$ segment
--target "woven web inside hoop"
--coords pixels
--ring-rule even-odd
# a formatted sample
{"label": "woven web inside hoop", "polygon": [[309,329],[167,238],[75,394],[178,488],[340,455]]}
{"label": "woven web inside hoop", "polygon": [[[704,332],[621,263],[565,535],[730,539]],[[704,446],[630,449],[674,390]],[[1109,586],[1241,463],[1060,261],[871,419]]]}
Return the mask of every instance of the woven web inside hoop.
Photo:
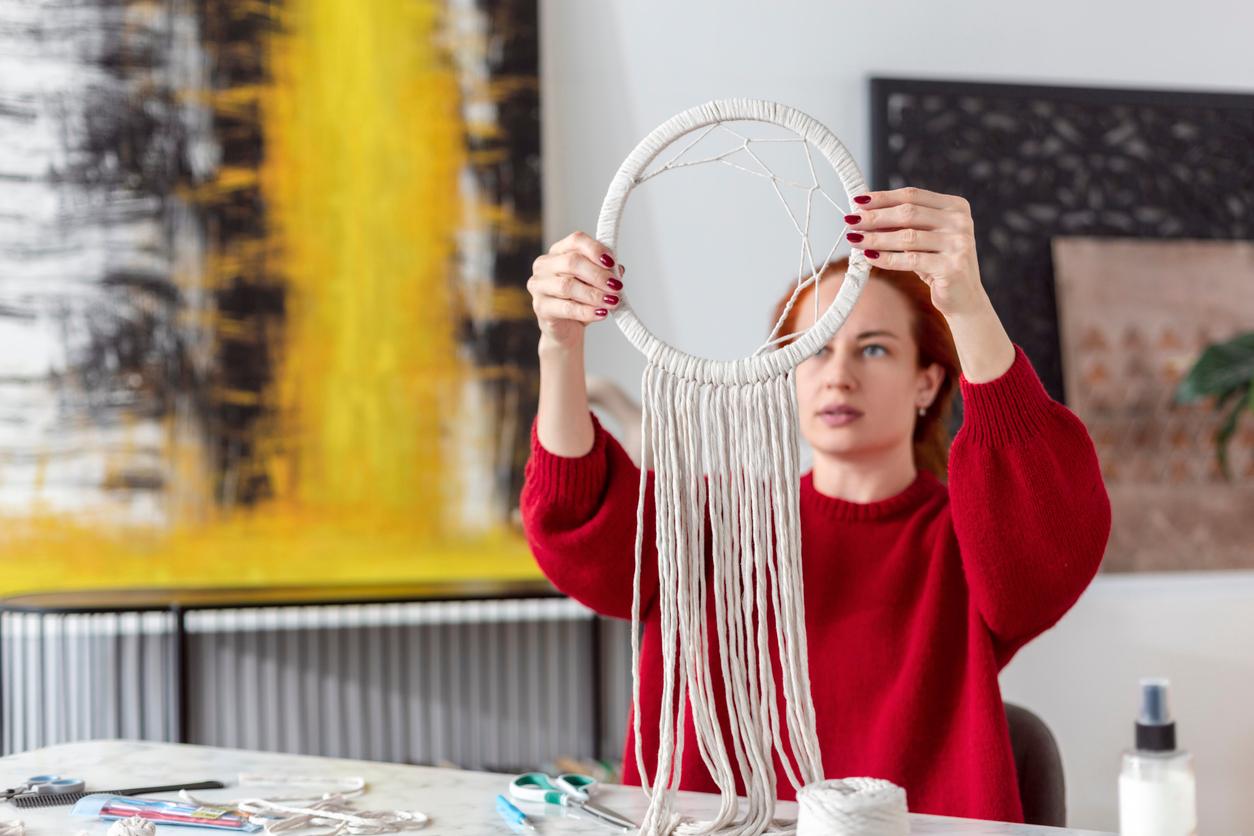
{"label": "woven web inside hoop", "polygon": [[[812,237],[815,200],[820,200],[831,206],[842,218],[851,211],[835,200],[821,184],[815,165],[815,153],[810,143],[801,136],[770,138],[752,137],[738,120],[732,123],[720,122],[709,125],[685,138],[677,151],[666,160],[635,180],[636,187],[667,172],[709,164],[721,165],[767,181],[800,239],[795,288],[765,341],[751,355],[756,356],[791,341],[805,331],[780,332],[801,295],[807,288],[814,286],[812,323],[817,322],[821,316],[819,286],[823,279],[822,268],[833,259],[850,227],[843,225],[826,254],[820,259],[815,258]],[[803,153],[808,182],[802,182],[777,174],[755,149],[754,145],[796,145]],[[731,147],[713,154],[693,158],[690,153],[713,135],[722,134],[732,141]],[[787,187],[804,193],[804,213],[796,213],[783,192]]]}

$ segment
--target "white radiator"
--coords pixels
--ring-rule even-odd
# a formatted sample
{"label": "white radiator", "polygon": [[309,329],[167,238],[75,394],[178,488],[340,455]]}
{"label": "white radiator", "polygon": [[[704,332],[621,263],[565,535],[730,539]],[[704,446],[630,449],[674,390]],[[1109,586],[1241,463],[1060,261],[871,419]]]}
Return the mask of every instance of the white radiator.
{"label": "white radiator", "polygon": [[0,617],[3,731],[3,750],[8,753],[66,741],[113,737],[192,742],[218,746],[415,763],[447,762],[471,768],[513,769],[541,765],[560,755],[618,757],[630,696],[629,626],[601,619],[568,598],[527,599],[193,610],[183,612],[76,614],[6,612]]}

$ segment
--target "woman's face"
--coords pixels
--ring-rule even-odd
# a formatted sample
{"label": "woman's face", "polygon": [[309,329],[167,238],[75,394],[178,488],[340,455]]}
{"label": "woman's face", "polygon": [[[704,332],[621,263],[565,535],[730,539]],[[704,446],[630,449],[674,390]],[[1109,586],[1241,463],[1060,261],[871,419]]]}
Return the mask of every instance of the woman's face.
{"label": "woman's face", "polygon": [[[864,459],[888,452],[901,445],[910,446],[919,407],[931,404],[944,375],[939,365],[920,370],[909,302],[889,284],[875,279],[868,281],[849,316],[832,340],[797,368],[796,379],[801,433],[817,454],[840,459]],[[819,308],[825,311],[840,284],[839,280],[821,282]],[[813,300],[808,295],[797,303],[813,310]],[[810,317],[803,315],[799,327],[809,325]]]}

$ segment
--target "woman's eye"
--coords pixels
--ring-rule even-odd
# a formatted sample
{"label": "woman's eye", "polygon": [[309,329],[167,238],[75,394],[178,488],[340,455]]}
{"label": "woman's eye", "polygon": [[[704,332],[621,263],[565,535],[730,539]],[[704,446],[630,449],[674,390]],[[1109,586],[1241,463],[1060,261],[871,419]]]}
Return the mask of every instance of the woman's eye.
{"label": "woman's eye", "polygon": [[830,353],[830,348],[825,345],[819,348],[813,356],[816,358],[820,358],[825,357]]}
{"label": "woman's eye", "polygon": [[868,357],[875,357],[887,355],[887,350],[883,345],[877,344],[869,344],[862,347],[862,353]]}

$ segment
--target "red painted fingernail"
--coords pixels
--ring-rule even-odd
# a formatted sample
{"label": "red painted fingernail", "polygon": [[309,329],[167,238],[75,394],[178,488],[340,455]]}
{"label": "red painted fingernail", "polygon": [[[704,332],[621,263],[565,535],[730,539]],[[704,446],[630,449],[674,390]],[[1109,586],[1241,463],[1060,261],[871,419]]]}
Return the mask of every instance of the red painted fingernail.
{"label": "red painted fingernail", "polygon": [[604,295],[603,300],[606,304],[613,305],[617,305],[619,302],[619,297],[615,295]]}
{"label": "red painted fingernail", "polygon": [[847,224],[855,224],[861,222],[861,216],[856,214],[844,215],[844,218]]}
{"label": "red painted fingernail", "polygon": [[596,316],[601,317],[606,317],[608,314],[608,310],[603,308],[599,308],[595,310]]}
{"label": "red painted fingernail", "polygon": [[869,249],[864,251],[867,258],[871,259],[875,259],[879,257],[880,253],[878,251]]}
{"label": "red painted fingernail", "polygon": [[600,261],[605,267],[609,268],[613,267],[615,263],[613,258],[608,254],[602,254],[600,257]]}
{"label": "red painted fingernail", "polygon": [[623,283],[616,279],[612,278],[608,278],[606,281],[607,285],[613,290],[621,290],[623,287]]}
{"label": "red painted fingernail", "polygon": [[871,201],[871,197],[868,195],[860,195],[854,197],[854,201],[859,204],[863,205],[867,204]]}
{"label": "red painted fingernail", "polygon": [[864,237],[861,233],[851,232],[846,236],[849,241],[853,243],[858,243],[863,241]]}

